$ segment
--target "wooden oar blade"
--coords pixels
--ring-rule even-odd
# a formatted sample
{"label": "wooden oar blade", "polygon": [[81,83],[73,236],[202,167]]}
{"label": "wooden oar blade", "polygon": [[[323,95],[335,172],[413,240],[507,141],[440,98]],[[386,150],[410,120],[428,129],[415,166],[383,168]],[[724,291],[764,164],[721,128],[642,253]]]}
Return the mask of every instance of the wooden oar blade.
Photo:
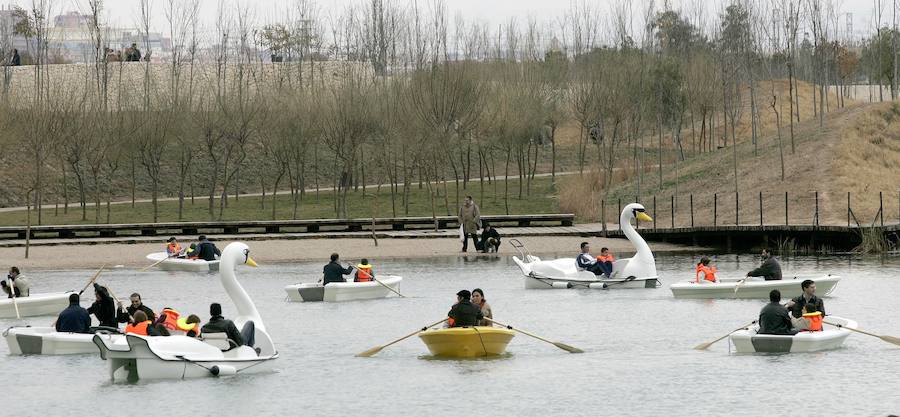
{"label": "wooden oar blade", "polygon": [[703,343],[698,345],[693,348],[696,350],[707,350],[712,343],[706,342],[708,343]]}
{"label": "wooden oar blade", "polygon": [[900,345],[900,338],[895,337],[891,336],[879,336],[880,339],[887,342],[897,345]]}
{"label": "wooden oar blade", "polygon": [[571,353],[584,353],[584,351],[578,348],[563,343],[557,342],[552,343],[559,348],[567,351]]}
{"label": "wooden oar blade", "polygon": [[362,352],[355,355],[357,357],[370,357],[380,352],[383,348],[383,346],[377,346]]}

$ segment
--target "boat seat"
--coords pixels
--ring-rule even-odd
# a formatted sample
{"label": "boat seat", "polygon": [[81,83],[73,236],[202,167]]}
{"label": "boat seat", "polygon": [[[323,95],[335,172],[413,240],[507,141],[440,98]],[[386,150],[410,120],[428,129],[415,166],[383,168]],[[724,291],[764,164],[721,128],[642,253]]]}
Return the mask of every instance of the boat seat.
{"label": "boat seat", "polygon": [[232,349],[238,345],[232,339],[228,339],[226,333],[203,333],[201,336],[201,340],[206,343],[219,349],[224,352]]}

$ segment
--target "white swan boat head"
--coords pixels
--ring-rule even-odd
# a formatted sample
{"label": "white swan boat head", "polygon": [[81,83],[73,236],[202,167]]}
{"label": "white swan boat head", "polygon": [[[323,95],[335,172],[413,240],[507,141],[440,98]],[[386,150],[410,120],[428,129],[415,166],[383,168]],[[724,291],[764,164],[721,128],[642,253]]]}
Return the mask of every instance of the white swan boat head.
{"label": "white swan boat head", "polygon": [[251,320],[255,327],[255,342],[253,346],[242,346],[231,348],[223,333],[204,334],[202,340],[184,336],[160,336],[152,337],[129,334],[122,340],[114,342],[98,336],[94,336],[94,343],[99,347],[101,359],[110,360],[110,372],[113,380],[168,379],[231,375],[239,373],[254,373],[271,369],[271,361],[279,356],[254,303],[235,277],[235,267],[242,264],[257,266],[249,256],[249,248],[244,243],[236,242],[228,245],[222,253],[219,272],[221,283],[234,304],[238,314],[232,319],[239,330]]}
{"label": "white swan boat head", "polygon": [[653,221],[642,204],[632,203],[625,206],[620,215],[620,228],[626,237],[635,246],[635,255],[630,258],[619,259],[613,262],[612,276],[608,279],[601,279],[591,272],[578,270],[575,258],[566,258],[544,261],[533,255],[521,253],[521,257],[512,257],[525,277],[525,288],[602,288],[656,288],[659,284],[654,258],[649,246],[635,229],[631,222],[635,220]]}

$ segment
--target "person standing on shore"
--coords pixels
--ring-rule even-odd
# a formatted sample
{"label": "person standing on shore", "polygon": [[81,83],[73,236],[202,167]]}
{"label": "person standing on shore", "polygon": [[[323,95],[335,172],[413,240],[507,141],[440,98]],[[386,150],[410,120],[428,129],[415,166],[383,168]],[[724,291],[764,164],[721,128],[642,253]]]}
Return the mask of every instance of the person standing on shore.
{"label": "person standing on shore", "polygon": [[474,202],[472,196],[466,196],[463,204],[459,210],[458,219],[459,223],[463,229],[463,241],[462,252],[467,252],[469,238],[471,237],[473,244],[477,246],[478,242],[477,231],[479,227],[480,220],[480,211],[478,207]]}

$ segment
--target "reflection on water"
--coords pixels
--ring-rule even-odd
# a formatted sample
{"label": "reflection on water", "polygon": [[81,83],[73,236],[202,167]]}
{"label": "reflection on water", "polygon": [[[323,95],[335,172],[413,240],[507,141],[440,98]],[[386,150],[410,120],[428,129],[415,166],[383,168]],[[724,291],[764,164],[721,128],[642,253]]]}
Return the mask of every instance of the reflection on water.
{"label": "reflection on water", "polygon": [[[142,414],[170,413],[196,415],[425,415],[458,415],[462,410],[493,415],[780,415],[800,405],[815,415],[883,415],[900,411],[896,373],[900,347],[854,333],[840,350],[809,354],[771,355],[729,355],[727,341],[720,342],[704,353],[691,348],[700,343],[710,341],[755,318],[764,302],[752,300],[674,300],[667,284],[691,277],[698,254],[661,255],[657,265],[664,287],[642,290],[524,290],[520,275],[508,255],[374,261],[376,273],[404,275],[400,290],[409,297],[337,304],[284,302],[283,285],[320,278],[320,263],[266,265],[239,269],[239,279],[255,301],[281,355],[274,373],[229,378],[116,385],[108,383],[107,364],[94,355],[61,357],[8,357],[6,344],[0,345],[0,372],[16,400],[0,408],[2,416],[52,415],[57,406],[74,415],[123,413],[139,399]],[[460,288],[483,288],[497,319],[541,336],[584,349],[585,354],[569,354],[553,346],[519,334],[510,344],[506,356],[485,360],[435,360],[416,336],[387,348],[373,358],[355,358],[354,354],[397,338],[444,317]],[[838,274],[844,277],[825,307],[829,313],[857,319],[861,328],[879,334],[898,335],[896,294],[900,293],[900,257],[872,258],[830,256],[782,259],[785,277]],[[142,293],[145,303],[156,310],[168,305],[207,320],[209,302],[223,302],[226,317],[235,314],[215,276],[157,272],[142,273],[121,269],[102,273],[100,281],[111,286],[116,294]],[[79,289],[94,271],[30,273],[35,291]],[[722,276],[741,276],[759,262],[755,255],[719,255],[714,260]],[[53,316],[24,319],[31,325],[51,325]],[[0,319],[3,328],[20,322]]]}

